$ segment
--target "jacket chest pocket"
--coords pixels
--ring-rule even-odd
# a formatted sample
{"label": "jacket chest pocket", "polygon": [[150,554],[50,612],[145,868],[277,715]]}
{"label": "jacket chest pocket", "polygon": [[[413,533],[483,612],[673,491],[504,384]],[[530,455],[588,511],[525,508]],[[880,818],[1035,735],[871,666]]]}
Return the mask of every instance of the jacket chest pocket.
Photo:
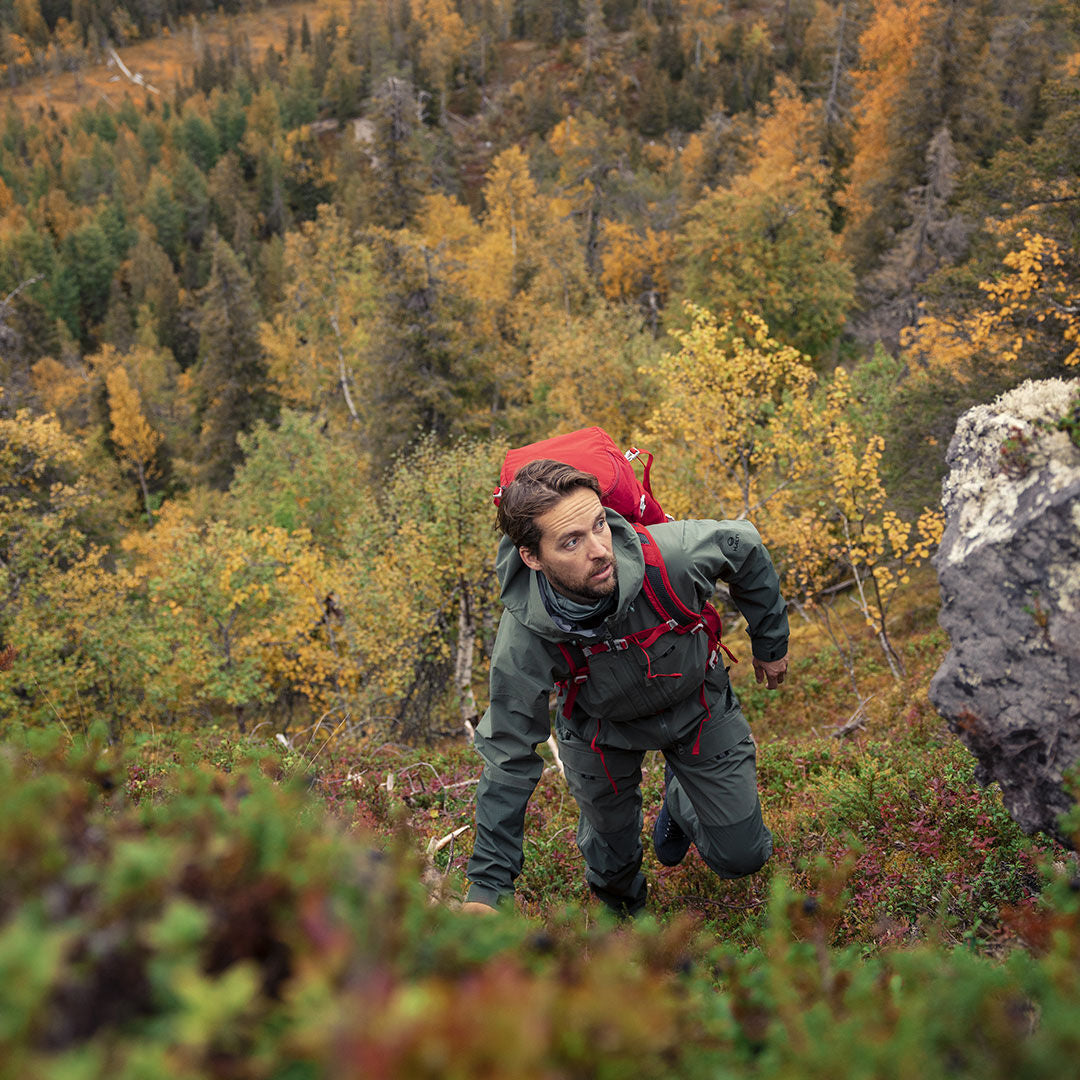
{"label": "jacket chest pocket", "polygon": [[700,686],[704,671],[704,651],[697,649],[697,642],[669,633],[658,640],[646,651],[634,644],[621,651],[599,654],[589,660],[589,676],[579,691],[575,705],[588,715],[616,721],[638,719],[664,710],[679,702]]}

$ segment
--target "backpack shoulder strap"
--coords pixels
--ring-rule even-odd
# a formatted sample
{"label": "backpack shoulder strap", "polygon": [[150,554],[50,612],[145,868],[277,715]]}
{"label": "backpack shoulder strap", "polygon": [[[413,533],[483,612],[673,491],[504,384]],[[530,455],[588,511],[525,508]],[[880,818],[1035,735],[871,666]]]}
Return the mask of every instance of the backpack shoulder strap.
{"label": "backpack shoulder strap", "polygon": [[636,523],[634,527],[639,537],[645,562],[645,575],[643,586],[646,596],[656,612],[666,621],[674,620],[678,626],[688,626],[701,621],[701,613],[693,611],[682,602],[672,586],[664,560],[657,543],[647,528]]}
{"label": "backpack shoulder strap", "polygon": [[[556,688],[563,692],[565,696],[563,714],[566,719],[570,718],[578,691],[588,677],[589,671],[588,658],[579,647],[569,643],[555,642],[557,647],[568,669],[568,673],[565,679],[556,680]],[[575,652],[581,653],[581,664],[576,661]]]}
{"label": "backpack shoulder strap", "polygon": [[735,663],[739,662],[722,639],[722,622],[719,614],[713,605],[707,601],[699,612],[694,611],[681,600],[672,585],[659,546],[646,527],[639,524],[633,524],[639,537],[645,562],[645,576],[643,584],[643,591],[656,612],[667,622],[674,622],[681,632],[703,626],[711,642],[712,654],[709,661],[710,667],[715,664],[719,648]]}

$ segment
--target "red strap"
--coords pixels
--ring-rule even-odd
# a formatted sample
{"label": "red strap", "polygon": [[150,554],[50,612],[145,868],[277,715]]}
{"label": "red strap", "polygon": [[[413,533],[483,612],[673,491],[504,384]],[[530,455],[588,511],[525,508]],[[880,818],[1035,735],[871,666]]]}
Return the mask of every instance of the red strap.
{"label": "red strap", "polygon": [[651,646],[662,636],[670,630],[677,630],[676,626],[672,625],[673,619],[653,627],[628,635],[627,640],[631,641],[644,650]]}
{"label": "red strap", "polygon": [[653,586],[647,573],[644,582],[646,594],[650,601],[667,619],[675,617],[678,622],[695,621],[701,618],[701,614],[692,610],[684,604],[672,586],[667,569],[658,545],[647,528],[639,524],[633,525],[641,541],[642,553],[647,567],[653,567],[659,571],[664,589],[675,612],[673,616]]}
{"label": "red strap", "polygon": [[[635,641],[634,643],[641,649],[646,660],[646,679],[660,678],[665,677],[682,677],[682,672],[668,673],[653,673],[651,667],[651,657],[644,642]],[[659,629],[660,633],[655,635],[658,637],[669,628],[666,623],[662,627],[653,629]],[[651,644],[655,637],[648,642]]]}
{"label": "red strap", "polygon": [[[642,487],[652,495],[652,486],[649,482],[649,474],[652,470],[652,456],[647,449],[644,455],[640,454],[637,456],[645,458],[645,474],[642,478]],[[652,498],[657,498],[653,494]]]}
{"label": "red strap", "polygon": [[569,721],[580,685],[588,678],[588,668],[587,659],[583,668],[577,665],[569,648],[561,642],[556,643],[569,669],[567,680],[561,680],[555,684],[566,688],[566,697],[563,709],[563,717]]}
{"label": "red strap", "polygon": [[618,787],[606,765],[606,761],[603,748],[597,745],[597,740],[600,734],[601,720],[598,716],[597,721],[596,730],[590,745],[592,750],[599,755],[603,769],[616,794],[618,794]]}
{"label": "red strap", "polygon": [[[713,652],[719,646],[734,664],[739,662],[722,640],[722,621],[714,606],[707,602],[700,612],[693,611],[680,598],[672,586],[665,562],[658,545],[646,526],[636,523],[633,527],[638,534],[646,567],[643,590],[655,610],[666,620],[674,619],[680,625],[677,631],[683,633],[695,629],[699,623],[703,624],[709,636]],[[670,608],[652,582],[647,571],[650,566],[658,571],[663,590],[670,604]]]}
{"label": "red strap", "polygon": [[[585,665],[580,667],[576,664],[571,649],[561,642],[556,642],[569,670],[568,679],[559,681],[557,685],[566,687],[566,699],[564,703],[563,715],[566,720],[570,719],[578,690],[588,676],[588,653],[585,654]],[[597,745],[601,727],[601,718],[598,716],[595,734],[590,745],[592,750],[599,755],[603,769],[617,795],[618,788],[607,767],[603,748]],[[589,647],[591,652],[604,651],[599,646]]]}

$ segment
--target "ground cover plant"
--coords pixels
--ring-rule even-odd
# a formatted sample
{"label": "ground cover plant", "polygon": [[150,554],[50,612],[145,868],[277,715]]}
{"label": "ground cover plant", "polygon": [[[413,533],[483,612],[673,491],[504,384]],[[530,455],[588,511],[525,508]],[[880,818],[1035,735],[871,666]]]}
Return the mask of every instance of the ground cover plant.
{"label": "ground cover plant", "polygon": [[[840,1060],[847,1076],[1060,1076],[1078,1047],[1072,1010],[1080,985],[1080,873],[1060,848],[1020,834],[993,790],[977,787],[970,758],[931,711],[923,689],[944,644],[915,601],[895,631],[908,660],[908,677],[897,685],[869,647],[861,676],[876,694],[857,725],[850,725],[842,662],[825,651],[802,654],[786,697],[758,694],[745,675],[737,679],[759,743],[760,786],[777,853],[763,872],[746,881],[720,882],[692,855],[678,868],[662,868],[646,850],[652,898],[645,917],[620,926],[588,899],[574,842],[575,807],[552,762],[530,803],[524,871],[514,911],[481,920],[457,912],[469,850],[477,761],[464,739],[425,748],[361,738],[326,724],[288,739],[227,728],[143,733],[111,744],[104,725],[9,732],[0,754],[0,1052],[10,1076],[348,1077],[833,1076]],[[649,823],[661,796],[662,761],[648,760],[644,784]]]}

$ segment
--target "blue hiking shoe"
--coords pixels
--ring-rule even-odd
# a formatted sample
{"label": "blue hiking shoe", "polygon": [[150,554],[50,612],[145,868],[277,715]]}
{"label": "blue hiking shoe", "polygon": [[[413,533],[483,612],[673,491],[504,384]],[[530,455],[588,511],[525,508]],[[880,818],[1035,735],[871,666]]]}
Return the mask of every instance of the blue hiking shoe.
{"label": "blue hiking shoe", "polygon": [[[669,867],[677,865],[685,858],[692,840],[676,823],[670,814],[667,806],[666,795],[655,823],[653,831],[653,841],[654,851],[660,863]],[[665,780],[670,779],[670,772],[666,770]]]}

